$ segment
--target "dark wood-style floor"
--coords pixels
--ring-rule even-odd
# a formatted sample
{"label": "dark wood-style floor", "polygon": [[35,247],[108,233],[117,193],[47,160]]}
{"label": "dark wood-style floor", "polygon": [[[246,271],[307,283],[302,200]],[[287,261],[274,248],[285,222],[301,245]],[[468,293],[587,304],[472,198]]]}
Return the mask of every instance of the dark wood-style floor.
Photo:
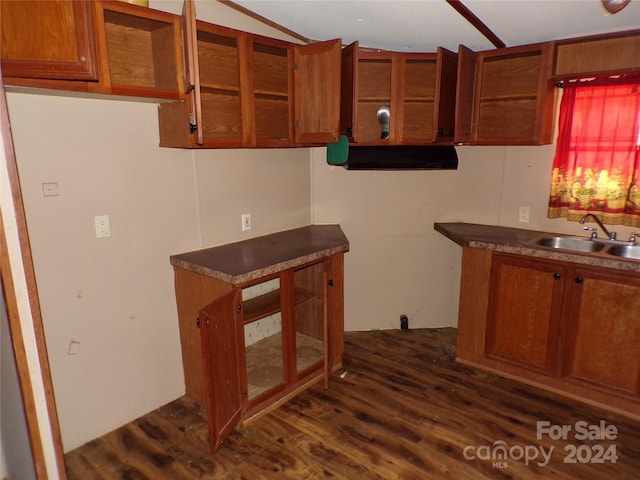
{"label": "dark wood-style floor", "polygon": [[[326,478],[355,480],[384,479],[540,479],[640,479],[640,424],[550,393],[454,363],[456,332],[455,328],[347,333],[344,370],[332,377],[329,390],[314,386],[275,411],[235,430],[215,454],[208,452],[207,430],[202,411],[187,398],[179,399],[65,455],[70,480],[117,479],[179,480],[184,479],[315,479]],[[614,439],[576,440],[576,422],[600,426],[602,421],[618,429]],[[537,421],[548,421],[550,426],[570,425],[566,440],[550,440],[548,435],[537,438]],[[536,451],[539,457],[525,462],[522,453]],[[546,451],[550,461],[545,464],[540,449]],[[506,456],[499,457],[500,447],[507,450]]]}

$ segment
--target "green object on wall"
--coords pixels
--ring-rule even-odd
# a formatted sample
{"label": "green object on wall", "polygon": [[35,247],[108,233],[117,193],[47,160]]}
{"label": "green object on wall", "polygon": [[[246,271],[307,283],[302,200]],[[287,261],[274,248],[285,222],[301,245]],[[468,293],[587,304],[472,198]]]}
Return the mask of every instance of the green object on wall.
{"label": "green object on wall", "polygon": [[339,135],[339,141],[327,144],[327,163],[331,165],[343,165],[347,162],[349,150],[348,139],[345,135]]}

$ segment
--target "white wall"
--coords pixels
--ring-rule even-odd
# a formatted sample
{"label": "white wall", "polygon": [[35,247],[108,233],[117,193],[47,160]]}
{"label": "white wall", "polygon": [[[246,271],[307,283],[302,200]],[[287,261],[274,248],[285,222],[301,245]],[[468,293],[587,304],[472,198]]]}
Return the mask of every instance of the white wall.
{"label": "white wall", "polygon": [[460,174],[456,171],[351,171],[326,164],[326,148],[317,148],[312,151],[313,159],[313,222],[318,223],[340,223],[350,242],[350,252],[345,255],[345,330],[355,330],[399,328],[399,315],[407,314],[412,328],[455,324],[457,316],[457,297],[459,279],[456,273],[460,255],[458,249],[433,229],[433,222],[456,218],[459,201],[457,193]]}
{"label": "white wall", "polygon": [[[8,93],[9,111],[23,193],[64,451],[70,450],[184,394],[184,386],[170,255],[303,225],[310,224],[309,150],[212,150],[197,152],[159,147],[157,105],[108,99],[71,98],[27,93]],[[198,2],[198,12],[216,16],[207,20],[231,26],[238,13],[216,2]],[[95,238],[93,216],[105,214],[110,216],[111,238]],[[43,197],[42,182],[57,182],[60,196]],[[252,213],[252,231],[241,233],[240,214]],[[68,355],[70,341],[81,343],[78,355]],[[158,7],[181,7],[182,1],[160,1]],[[248,28],[244,19],[243,28],[269,34],[261,24]]]}
{"label": "white wall", "polygon": [[[373,328],[399,328],[399,315],[407,314],[411,328],[456,326],[460,277],[461,247],[434,231],[433,222],[460,221],[579,235],[585,235],[579,224],[561,219],[546,219],[546,213],[551,169],[555,145],[522,147],[488,147],[466,146],[456,147],[460,167],[455,171],[349,171],[326,163],[326,149],[319,148],[312,151],[313,205],[312,219],[317,223],[340,222],[351,243],[351,251],[345,256],[345,329],[350,330],[365,330]],[[517,222],[519,206],[529,206],[531,210],[529,224]],[[615,226],[621,238],[627,238],[632,231],[630,227]]]}

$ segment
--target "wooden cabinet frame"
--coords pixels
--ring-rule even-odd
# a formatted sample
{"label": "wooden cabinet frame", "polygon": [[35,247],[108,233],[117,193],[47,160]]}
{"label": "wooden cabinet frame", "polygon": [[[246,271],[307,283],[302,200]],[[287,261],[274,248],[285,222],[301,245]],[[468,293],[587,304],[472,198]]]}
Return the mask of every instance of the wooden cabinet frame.
{"label": "wooden cabinet frame", "polygon": [[640,29],[623,32],[619,32],[554,41],[553,77],[556,81],[600,75],[621,74],[640,71],[640,58],[638,54],[640,50]]}
{"label": "wooden cabinet frame", "polygon": [[300,145],[319,145],[338,140],[340,74],[339,69],[341,41],[337,40],[300,45],[197,20],[194,3],[187,0],[184,6],[182,22],[186,46],[184,63],[189,85],[181,102],[159,105],[160,146],[190,148],[289,147]]}
{"label": "wooden cabinet frame", "polygon": [[[350,143],[361,145],[421,145],[435,143],[452,143],[454,131],[454,108],[457,70],[457,55],[439,47],[437,53],[403,53],[360,48],[357,41],[343,49],[342,58],[341,133],[349,138]],[[376,116],[377,108],[388,105],[390,112],[390,129],[388,138],[380,138],[381,129]]]}
{"label": "wooden cabinet frame", "polygon": [[[36,18],[46,19],[51,17],[47,22],[73,33],[74,45],[58,44],[52,40],[47,48],[37,47],[39,51],[54,51],[50,55],[55,60],[7,60],[2,62],[12,65],[5,75],[9,85],[67,91],[85,94],[101,94],[125,96],[132,98],[164,99],[177,100],[184,89],[181,38],[180,17],[169,13],[118,1],[34,2],[38,5]],[[65,48],[78,56],[77,60],[68,59],[64,62],[56,57],[70,54]],[[63,15],[66,23],[57,18],[61,11],[59,6],[73,9]],[[2,9],[27,2],[0,2]],[[5,35],[21,38],[10,30]],[[58,34],[56,38],[68,38],[69,35]],[[63,51],[56,54],[55,47]],[[46,28],[37,29],[46,32]]]}
{"label": "wooden cabinet frame", "polygon": [[[521,255],[497,253],[487,250],[464,247],[463,252],[456,361],[479,368],[581,401],[635,419],[640,419],[640,330],[635,313],[640,309],[640,282],[636,275],[621,271],[558,261],[542,260]],[[502,265],[516,265],[525,269],[529,266],[551,277],[557,272],[561,278],[548,281],[553,287],[540,294],[550,295],[552,307],[548,310],[549,317],[540,321],[550,325],[546,346],[545,360],[541,362],[531,361],[540,358],[505,354],[505,349],[496,349],[495,318],[500,287],[493,284]],[[504,329],[498,334],[497,343],[509,342],[509,332]],[[594,348],[593,342],[605,340],[611,351],[606,351],[601,343]],[[618,298],[618,294],[626,295],[624,303]]]}
{"label": "wooden cabinet frame", "polygon": [[548,375],[555,375],[557,371],[559,350],[558,339],[561,320],[561,309],[567,268],[561,264],[535,259],[494,254],[491,269],[486,335],[485,354],[491,358]]}
{"label": "wooden cabinet frame", "polygon": [[183,78],[180,17],[165,12],[116,1],[95,1],[96,35],[99,54],[100,71],[99,82],[95,87],[90,87],[90,91],[125,96],[170,99],[177,100],[184,89]]}
{"label": "wooden cabinet frame", "polygon": [[552,44],[546,43],[478,52],[474,52],[463,46],[458,47],[458,70],[455,129],[454,143],[466,143],[474,145],[538,145],[551,143],[555,116],[555,83],[550,78],[552,62]]}
{"label": "wooden cabinet frame", "polygon": [[640,279],[635,275],[614,272],[604,269],[580,266],[573,268],[567,282],[571,285],[569,298],[563,315],[565,329],[562,339],[560,364],[562,368],[561,375],[566,381],[605,392],[615,391],[617,395],[640,401],[640,324],[638,320],[640,313]]}
{"label": "wooden cabinet frame", "polygon": [[[231,283],[175,266],[175,280],[186,393],[208,410],[210,448],[215,451],[235,427],[275,408],[315,382],[323,381],[326,389],[331,372],[341,367],[344,346],[343,291],[343,253],[337,253],[238,284]],[[283,375],[282,382],[272,386],[267,391],[251,394],[248,387],[245,335],[245,326],[279,312],[281,316],[282,356]],[[298,363],[295,347],[298,341],[296,331],[323,339],[323,362]],[[243,289],[267,283],[277,279],[279,284],[278,288],[248,300],[242,297]],[[300,320],[322,318],[321,324],[300,322]],[[322,310],[317,310],[321,302]]]}
{"label": "wooden cabinet frame", "polygon": [[[0,5],[0,17],[2,21],[2,72],[5,77],[36,79],[98,81],[98,65],[93,30],[93,10],[91,2],[85,1],[61,2],[51,2],[41,8],[38,1],[2,1]],[[20,81],[7,78],[6,84],[20,83]],[[13,39],[12,43],[7,43],[7,39]]]}

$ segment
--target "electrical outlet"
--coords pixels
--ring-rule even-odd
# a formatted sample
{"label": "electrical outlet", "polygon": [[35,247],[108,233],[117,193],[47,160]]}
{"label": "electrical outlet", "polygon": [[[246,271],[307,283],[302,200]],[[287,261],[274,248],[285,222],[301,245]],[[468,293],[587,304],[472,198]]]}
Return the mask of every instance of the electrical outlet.
{"label": "electrical outlet", "polygon": [[241,222],[242,232],[251,230],[251,214],[242,214],[241,217]]}
{"label": "electrical outlet", "polygon": [[528,206],[522,206],[519,208],[518,221],[522,223],[529,223],[530,219],[530,207]]}
{"label": "electrical outlet", "polygon": [[99,216],[95,216],[94,219],[96,237],[99,238],[110,237],[110,232],[109,215],[101,215]]}

